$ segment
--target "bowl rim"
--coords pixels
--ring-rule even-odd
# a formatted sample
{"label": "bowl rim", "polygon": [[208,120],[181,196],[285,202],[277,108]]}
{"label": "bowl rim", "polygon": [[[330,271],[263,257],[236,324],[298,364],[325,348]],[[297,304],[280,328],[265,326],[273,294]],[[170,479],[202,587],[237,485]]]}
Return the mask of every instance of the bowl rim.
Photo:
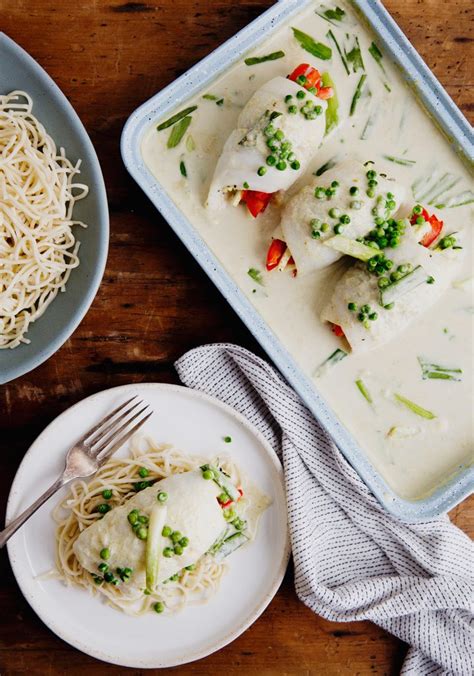
{"label": "bowl rim", "polygon": [[98,157],[93,144],[80,118],[66,96],[50,76],[37,61],[5,33],[0,31],[0,45],[4,45],[24,63],[25,69],[32,73],[35,79],[43,84],[50,98],[60,103],[65,116],[69,120],[80,143],[84,146],[90,177],[90,182],[97,194],[97,216],[94,226],[98,232],[97,262],[87,280],[87,287],[68,318],[64,322],[63,326],[45,348],[27,355],[17,364],[2,366],[0,370],[0,384],[5,384],[31,371],[51,357],[70,337],[84,318],[96,295],[103,277],[108,256],[110,227],[107,196],[104,178]]}

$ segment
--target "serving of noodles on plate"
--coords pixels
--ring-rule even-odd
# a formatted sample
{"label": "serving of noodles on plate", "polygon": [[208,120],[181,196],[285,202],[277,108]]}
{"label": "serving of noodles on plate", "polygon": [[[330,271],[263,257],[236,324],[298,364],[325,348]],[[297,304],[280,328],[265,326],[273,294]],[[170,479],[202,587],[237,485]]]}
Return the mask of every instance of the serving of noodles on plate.
{"label": "serving of noodles on plate", "polygon": [[67,157],[63,148],[57,148],[55,142],[33,113],[33,101],[25,91],[13,91],[0,97],[0,349],[13,348],[29,341],[26,334],[31,323],[41,316],[60,291],[64,291],[71,271],[80,264],[78,254],[79,244],[73,233],[73,225],[86,225],[73,219],[74,204],[88,194],[89,186],[76,182],[76,177],[80,172],[80,160],[73,164]]}
{"label": "serving of noodles on plate", "polygon": [[[54,510],[53,517],[57,523],[56,540],[56,556],[57,576],[65,582],[86,589],[94,595],[99,595],[112,606],[131,615],[140,615],[149,611],[175,611],[187,605],[206,601],[217,589],[227,566],[224,556],[232,550],[228,543],[240,539],[244,543],[255,535],[258,516],[269,505],[269,500],[241,476],[238,468],[228,457],[210,462],[205,458],[185,455],[168,444],[157,444],[150,438],[133,438],[129,457],[110,459],[89,482],[77,481],[72,484],[67,494]],[[96,554],[97,570],[86,569],[78,559],[78,537],[91,526],[104,518],[104,524],[112,521],[113,510],[125,505],[130,500],[136,500],[159,481],[183,473],[199,477],[196,484],[208,490],[213,481],[205,481],[200,477],[208,478],[205,469],[217,466],[227,485],[239,486],[239,497],[235,503],[220,494],[217,497],[219,509],[228,521],[222,520],[226,533],[220,534],[215,544],[195,561],[185,566],[150,590],[143,585],[135,586],[129,581],[135,572],[129,568],[129,575],[124,575],[122,568],[112,568]],[[126,522],[127,507],[117,526],[131,539],[132,546],[142,546],[131,534],[132,526]],[[108,570],[109,583],[104,578],[104,570]],[[148,516],[142,516],[144,523],[148,524]],[[96,546],[96,540],[92,539],[92,547]],[[211,505],[215,509],[215,497]],[[222,490],[217,486],[216,494]],[[189,532],[192,541],[192,528]]]}

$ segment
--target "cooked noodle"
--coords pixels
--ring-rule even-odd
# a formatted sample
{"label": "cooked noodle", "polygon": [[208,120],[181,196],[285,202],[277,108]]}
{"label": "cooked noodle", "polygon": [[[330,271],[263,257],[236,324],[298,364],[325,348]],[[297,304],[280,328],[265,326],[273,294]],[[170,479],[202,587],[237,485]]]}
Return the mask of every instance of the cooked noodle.
{"label": "cooked noodle", "polygon": [[[111,507],[117,507],[135,495],[133,485],[139,478],[138,471],[141,466],[150,470],[146,480],[158,480],[174,474],[196,469],[209,459],[184,455],[169,445],[156,445],[150,438],[132,441],[130,457],[110,460],[101,468],[90,482],[78,481],[73,484],[65,498],[54,510],[53,516],[58,524],[56,535],[56,564],[59,577],[68,584],[72,584],[85,588],[94,594],[102,595],[111,606],[132,615],[140,615],[149,611],[157,601],[162,601],[168,610],[177,610],[190,603],[200,603],[206,600],[217,590],[221,578],[226,569],[226,563],[216,561],[212,554],[201,557],[192,571],[184,570],[177,581],[168,581],[159,585],[153,593],[144,596],[141,590],[127,590],[127,586],[96,585],[90,573],[81,566],[73,552],[73,545],[82,531],[102,516],[95,509],[103,500],[102,493],[103,489],[112,489],[113,497],[108,501]],[[221,459],[220,464],[236,483],[240,483],[240,477],[235,465]]]}
{"label": "cooked noodle", "polygon": [[0,349],[11,348],[30,342],[25,336],[30,324],[42,315],[59,291],[64,291],[71,270],[79,265],[78,245],[71,226],[85,224],[71,220],[75,202],[87,195],[89,189],[86,185],[74,182],[74,178],[80,171],[80,161],[73,165],[67,157],[63,148],[57,149],[54,141],[32,112],[32,100],[24,91],[14,91],[9,94],[0,96]]}

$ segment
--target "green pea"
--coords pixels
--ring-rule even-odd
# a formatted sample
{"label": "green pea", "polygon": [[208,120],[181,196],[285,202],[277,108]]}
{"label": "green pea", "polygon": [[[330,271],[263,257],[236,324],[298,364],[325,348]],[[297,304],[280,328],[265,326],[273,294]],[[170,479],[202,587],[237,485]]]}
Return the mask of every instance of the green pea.
{"label": "green pea", "polygon": [[341,224],[336,224],[338,225],[334,226],[334,232],[337,234],[341,234],[344,230],[344,226]]}
{"label": "green pea", "polygon": [[372,180],[376,178],[377,174],[378,173],[374,170],[369,170],[368,172],[367,170],[366,177],[370,180]]}
{"label": "green pea", "polygon": [[109,559],[110,557],[110,550],[108,547],[104,547],[106,548],[101,549],[99,554],[100,558],[104,560],[105,561]]}
{"label": "green pea", "polygon": [[287,167],[287,163],[283,160],[281,160],[277,163],[276,168],[281,171],[282,171],[286,169]]}
{"label": "green pea", "polygon": [[236,517],[236,514],[234,509],[231,508],[229,509],[224,510],[224,514],[223,514],[226,521],[230,521]]}
{"label": "green pea", "polygon": [[203,478],[207,480],[210,480],[214,478],[214,475],[212,471],[208,469],[206,470],[204,470],[202,474]]}
{"label": "green pea", "polygon": [[284,138],[284,134],[282,130],[280,129],[279,129],[275,131],[275,136],[278,141],[282,141]]}
{"label": "green pea", "polygon": [[316,199],[324,199],[325,195],[325,189],[322,187],[317,187],[316,189],[315,187],[314,195]]}
{"label": "green pea", "polygon": [[349,190],[350,195],[354,196],[358,195],[359,191],[359,188],[355,186],[351,186]]}
{"label": "green pea", "polygon": [[109,583],[113,581],[114,580],[114,576],[112,573],[108,572],[107,571],[104,575],[104,580]]}
{"label": "green pea", "polygon": [[127,518],[129,522],[131,525],[135,525],[136,524],[138,519],[139,513],[138,509],[134,509],[128,514]]}
{"label": "green pea", "polygon": [[232,441],[232,437],[230,436],[225,436],[223,440],[224,440],[225,443],[231,443]]}
{"label": "green pea", "polygon": [[165,547],[163,551],[163,556],[167,558],[169,558],[173,557],[174,553],[174,550],[170,547]]}
{"label": "green pea", "polygon": [[249,190],[249,184],[246,180],[243,184],[243,188],[247,190],[248,188]]}
{"label": "green pea", "polygon": [[391,273],[390,278],[392,282],[394,282],[399,281],[402,277],[402,276],[399,272],[395,271]]}
{"label": "green pea", "polygon": [[341,216],[341,212],[339,208],[335,207],[332,207],[329,211],[328,213],[331,218],[338,218]]}
{"label": "green pea", "polygon": [[354,200],[350,202],[350,208],[354,210],[360,210],[362,207],[362,202],[358,200]]}
{"label": "green pea", "polygon": [[369,318],[371,321],[375,321],[378,317],[378,314],[375,312],[373,312],[369,314]]}
{"label": "green pea", "polygon": [[112,508],[109,504],[105,503],[104,503],[97,505],[96,511],[100,513],[101,514],[105,514],[111,510]]}
{"label": "green pea", "polygon": [[268,169],[264,166],[260,166],[257,172],[259,176],[262,176],[266,174],[267,170]]}
{"label": "green pea", "polygon": [[229,501],[229,496],[225,493],[221,493],[217,498],[220,503],[225,503]]}
{"label": "green pea", "polygon": [[357,307],[356,303],[352,302],[350,302],[349,301],[348,306],[349,311],[353,312],[357,311]]}
{"label": "green pea", "polygon": [[162,536],[165,537],[169,537],[172,533],[173,532],[171,527],[166,525],[165,525],[162,530]]}
{"label": "green pea", "polygon": [[174,553],[177,555],[182,555],[183,551],[183,547],[178,543],[174,545]]}
{"label": "green pea", "polygon": [[113,494],[111,489],[104,489],[102,492],[102,496],[105,500],[109,500],[111,499]]}
{"label": "green pea", "polygon": [[370,305],[366,304],[365,304],[361,307],[361,311],[366,314],[370,312]]}
{"label": "green pea", "polygon": [[322,223],[322,226],[321,224],[320,228],[322,232],[326,232],[328,231],[330,227],[328,223]]}
{"label": "green pea", "polygon": [[396,202],[393,200],[389,200],[387,203],[387,208],[391,210],[392,212],[396,207]]}
{"label": "green pea", "polygon": [[305,75],[299,75],[296,79],[296,83],[304,85],[307,81],[307,79]]}
{"label": "green pea", "polygon": [[377,283],[379,288],[382,289],[387,287],[390,283],[390,281],[385,277],[381,277],[378,281]]}
{"label": "green pea", "polygon": [[322,114],[323,113],[323,109],[322,106],[318,105],[316,106],[315,106],[314,110],[318,116]]}
{"label": "green pea", "polygon": [[435,278],[433,276],[429,276],[427,280],[428,285],[429,284],[431,284],[435,283]]}
{"label": "green pea", "polygon": [[159,491],[157,495],[157,500],[161,503],[163,503],[167,501],[168,499],[168,493],[167,493],[164,491]]}
{"label": "green pea", "polygon": [[154,602],[153,608],[156,613],[160,614],[164,612],[165,608],[165,606],[163,602],[159,601],[155,603]]}
{"label": "green pea", "polygon": [[93,579],[95,584],[98,585],[102,583],[104,581],[102,577],[97,575],[93,575]]}
{"label": "green pea", "polygon": [[189,544],[189,538],[185,536],[186,537],[181,538],[181,539],[179,542],[180,546],[184,548],[188,546]]}
{"label": "green pea", "polygon": [[366,193],[368,197],[373,198],[375,196],[375,192],[373,188],[370,188],[366,190]]}
{"label": "green pea", "polygon": [[148,536],[148,530],[145,526],[141,526],[136,530],[136,534],[138,538],[142,540],[146,540]]}
{"label": "green pea", "polygon": [[340,222],[345,225],[349,224],[351,220],[349,216],[347,214],[343,214],[340,218]]}
{"label": "green pea", "polygon": [[374,179],[370,180],[369,179],[368,184],[369,188],[375,188],[378,184],[378,182]]}
{"label": "green pea", "polygon": [[174,531],[170,536],[173,543],[178,543],[181,538],[183,537],[180,531]]}
{"label": "green pea", "polygon": [[296,105],[290,105],[288,108],[288,112],[291,114],[296,114],[298,110]]}
{"label": "green pea", "polygon": [[273,166],[276,164],[277,160],[277,159],[274,155],[270,155],[266,157],[266,162],[268,166]]}
{"label": "green pea", "polygon": [[107,572],[109,568],[107,564],[105,563],[100,563],[98,566],[98,570],[103,573]]}
{"label": "green pea", "polygon": [[147,468],[143,467],[141,467],[138,471],[138,475],[139,473],[140,477],[144,478],[148,477],[150,472],[149,471]]}
{"label": "green pea", "polygon": [[314,239],[319,239],[321,235],[319,231],[317,230],[312,230],[311,233],[311,237]]}
{"label": "green pea", "polygon": [[145,525],[149,523],[149,518],[145,515],[140,515],[138,518],[138,522]]}
{"label": "green pea", "polygon": [[299,90],[296,95],[298,99],[304,99],[306,96],[306,92],[302,90]]}
{"label": "green pea", "polygon": [[291,94],[287,94],[289,95],[286,95],[284,100],[285,100],[286,104],[287,103],[293,99],[293,96]]}
{"label": "green pea", "polygon": [[293,170],[299,170],[301,165],[300,166],[300,162],[297,160],[294,161],[290,163],[292,164],[290,165]]}

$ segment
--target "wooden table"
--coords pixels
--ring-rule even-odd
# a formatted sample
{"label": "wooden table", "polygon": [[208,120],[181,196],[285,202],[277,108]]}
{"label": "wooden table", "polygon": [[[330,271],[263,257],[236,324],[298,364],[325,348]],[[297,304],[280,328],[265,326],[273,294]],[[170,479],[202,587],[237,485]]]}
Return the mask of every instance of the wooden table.
{"label": "wooden table", "polygon": [[[119,137],[126,118],[135,108],[271,5],[272,0],[171,0],[136,2],[117,0],[0,0],[0,28],[27,50],[46,69],[69,98],[93,139],[105,174],[111,218],[110,254],[104,280],[90,311],[71,339],[45,364],[0,390],[0,480],[2,508],[20,459],[36,436],[54,417],[80,399],[105,388],[131,382],[177,382],[172,362],[190,347],[213,341],[233,341],[260,352],[252,337],[123,168],[119,152]],[[263,616],[238,640],[205,660],[173,670],[177,674],[352,674],[397,673],[407,646],[368,622],[337,624],[320,619],[296,600],[290,570],[279,592]],[[468,22],[473,19],[469,0],[386,0],[387,7],[466,115],[474,115],[473,51]],[[98,662],[70,647],[50,632],[27,605],[16,585],[4,550],[0,557],[0,673],[5,674],[115,674],[129,671]],[[461,528],[474,533],[474,499],[455,508],[451,517]]]}

